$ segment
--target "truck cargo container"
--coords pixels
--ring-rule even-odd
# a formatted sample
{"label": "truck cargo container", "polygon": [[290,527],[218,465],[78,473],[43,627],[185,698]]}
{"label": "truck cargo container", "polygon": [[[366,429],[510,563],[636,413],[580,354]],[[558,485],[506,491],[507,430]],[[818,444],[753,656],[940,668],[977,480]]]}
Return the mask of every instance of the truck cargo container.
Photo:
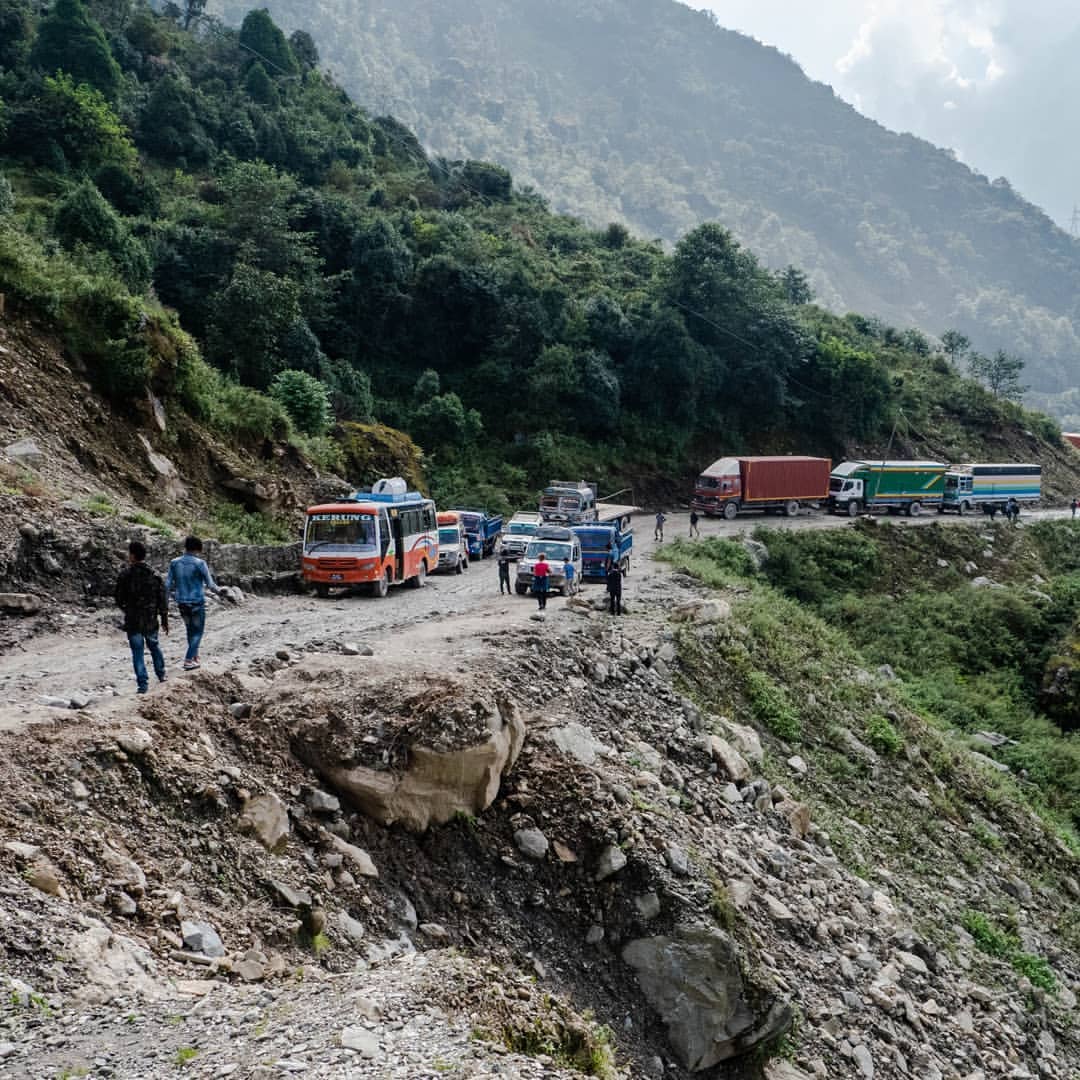
{"label": "truck cargo container", "polygon": [[833,470],[829,483],[829,510],[855,517],[862,511],[883,509],[889,512],[903,512],[914,517],[927,508],[939,508],[943,502],[947,464],[941,462],[893,460],[876,462],[856,461],[844,462]]}
{"label": "truck cargo container", "polygon": [[1019,463],[972,463],[952,466],[946,474],[944,494],[941,512],[954,511],[962,515],[978,509],[986,513],[992,507],[1003,509],[1011,498],[1021,505],[1031,506],[1038,503],[1041,497],[1041,466],[1037,464]]}
{"label": "truck cargo container", "polygon": [[828,497],[831,463],[829,459],[798,456],[722,457],[702,473],[697,482],[691,508],[710,517],[719,515],[731,521],[741,511],[749,509],[781,511],[788,516],[796,516],[801,507],[822,502]]}

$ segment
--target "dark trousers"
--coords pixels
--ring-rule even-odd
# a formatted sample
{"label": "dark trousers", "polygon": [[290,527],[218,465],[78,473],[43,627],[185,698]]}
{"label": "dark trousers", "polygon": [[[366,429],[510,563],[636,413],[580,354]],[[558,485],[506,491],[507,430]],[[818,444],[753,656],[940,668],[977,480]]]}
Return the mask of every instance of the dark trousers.
{"label": "dark trousers", "polygon": [[500,594],[502,595],[504,591],[508,593],[511,592],[510,571],[509,564],[499,563],[499,574]]}
{"label": "dark trousers", "polygon": [[548,582],[546,578],[534,580],[533,591],[537,598],[539,610],[545,610],[548,594]]}
{"label": "dark trousers", "polygon": [[618,591],[609,592],[609,612],[613,615],[622,615],[622,592],[620,588]]}

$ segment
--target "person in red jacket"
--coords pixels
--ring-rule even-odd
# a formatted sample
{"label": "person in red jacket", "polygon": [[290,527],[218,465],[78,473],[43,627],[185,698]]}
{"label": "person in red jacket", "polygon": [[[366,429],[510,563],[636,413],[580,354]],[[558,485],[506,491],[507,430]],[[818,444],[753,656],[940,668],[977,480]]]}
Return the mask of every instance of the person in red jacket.
{"label": "person in red jacket", "polygon": [[542,611],[546,609],[546,604],[550,582],[550,566],[547,561],[545,553],[541,552],[538,560],[533,569],[533,591],[538,601],[538,609]]}

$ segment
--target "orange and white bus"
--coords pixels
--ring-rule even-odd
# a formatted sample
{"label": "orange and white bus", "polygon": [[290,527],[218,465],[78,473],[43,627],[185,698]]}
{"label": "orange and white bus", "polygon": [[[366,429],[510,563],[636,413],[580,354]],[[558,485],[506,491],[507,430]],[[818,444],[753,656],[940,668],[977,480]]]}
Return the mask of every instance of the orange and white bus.
{"label": "orange and white bus", "polygon": [[413,587],[423,587],[428,574],[438,567],[438,532],[434,502],[416,492],[409,492],[404,480],[395,478],[375,483],[372,492],[358,492],[346,500],[309,507],[306,512],[302,562],[303,579],[323,598],[333,589],[347,589],[363,584],[372,595],[384,598],[392,585],[407,583]]}

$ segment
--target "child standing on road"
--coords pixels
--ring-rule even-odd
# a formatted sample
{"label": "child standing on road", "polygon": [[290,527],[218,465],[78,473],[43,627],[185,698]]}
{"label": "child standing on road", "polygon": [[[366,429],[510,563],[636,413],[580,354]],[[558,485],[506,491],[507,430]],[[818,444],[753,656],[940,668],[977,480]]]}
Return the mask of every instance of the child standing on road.
{"label": "child standing on road", "polygon": [[538,560],[533,569],[533,591],[537,598],[539,611],[545,610],[549,587],[550,566],[546,559],[546,554],[541,552]]}
{"label": "child standing on road", "polygon": [[654,539],[659,542],[662,542],[664,538],[664,525],[667,519],[662,511],[658,511],[655,516],[655,522]]}

